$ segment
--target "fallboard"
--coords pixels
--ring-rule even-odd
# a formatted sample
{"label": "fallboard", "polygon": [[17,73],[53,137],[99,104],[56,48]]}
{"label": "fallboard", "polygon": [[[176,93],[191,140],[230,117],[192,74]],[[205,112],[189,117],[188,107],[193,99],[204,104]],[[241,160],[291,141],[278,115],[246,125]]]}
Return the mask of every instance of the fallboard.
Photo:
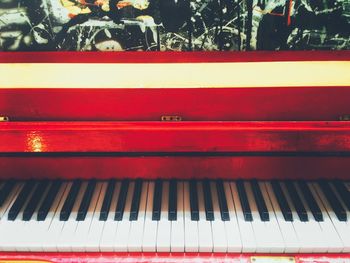
{"label": "fallboard", "polygon": [[0,152],[1,178],[57,178],[162,178],[281,178],[349,178],[348,167],[350,156],[350,123],[346,121],[327,122],[175,122],[15,122],[0,122]]}

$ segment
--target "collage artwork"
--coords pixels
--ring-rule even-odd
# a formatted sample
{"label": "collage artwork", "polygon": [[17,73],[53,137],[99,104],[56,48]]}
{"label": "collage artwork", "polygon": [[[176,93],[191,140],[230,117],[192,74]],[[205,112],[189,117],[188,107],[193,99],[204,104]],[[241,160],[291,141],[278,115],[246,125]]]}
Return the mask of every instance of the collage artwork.
{"label": "collage artwork", "polygon": [[350,49],[350,0],[0,0],[0,51],[127,51],[200,51],[291,50],[341,50]]}

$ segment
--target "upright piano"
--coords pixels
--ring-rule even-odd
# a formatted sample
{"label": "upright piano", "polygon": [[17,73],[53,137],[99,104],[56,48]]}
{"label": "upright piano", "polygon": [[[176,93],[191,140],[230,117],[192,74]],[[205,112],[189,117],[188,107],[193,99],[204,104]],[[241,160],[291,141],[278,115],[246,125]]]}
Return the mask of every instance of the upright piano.
{"label": "upright piano", "polygon": [[271,262],[289,263],[310,262],[350,262],[350,51],[283,52],[277,53],[263,52],[120,53],[34,52],[0,53],[0,262]]}

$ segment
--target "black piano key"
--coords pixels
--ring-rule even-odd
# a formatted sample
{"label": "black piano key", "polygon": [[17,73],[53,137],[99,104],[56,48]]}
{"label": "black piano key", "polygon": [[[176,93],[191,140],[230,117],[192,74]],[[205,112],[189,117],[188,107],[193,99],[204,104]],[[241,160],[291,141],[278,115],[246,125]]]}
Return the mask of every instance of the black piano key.
{"label": "black piano key", "polygon": [[196,180],[190,180],[189,184],[190,198],[191,219],[193,221],[199,221],[199,213],[198,196],[197,185]]}
{"label": "black piano key", "polygon": [[274,180],[271,183],[273,190],[279,205],[284,218],[287,221],[293,221],[293,218],[291,209],[284,194],[280,184],[278,181]]}
{"label": "black piano key", "polygon": [[23,220],[25,221],[29,221],[32,217],[43,196],[47,187],[48,187],[49,181],[45,180],[38,182],[36,187],[34,191],[23,212]]}
{"label": "black piano key", "polygon": [[258,180],[252,180],[251,183],[251,185],[254,197],[260,217],[261,221],[269,221],[269,213],[263,196],[259,185],[257,181]]}
{"label": "black piano key", "polygon": [[323,221],[323,215],[321,210],[313,196],[309,187],[305,181],[298,181],[297,183],[304,197],[306,202],[310,209],[313,216],[317,222]]}
{"label": "black piano key", "polygon": [[121,186],[117,204],[115,214],[115,221],[121,221],[123,218],[126,201],[129,185],[129,181],[128,179],[124,179],[121,184]]}
{"label": "black piano key", "polygon": [[135,221],[139,218],[138,217],[140,202],[142,187],[142,185],[143,183],[141,179],[136,179],[135,182],[134,191],[132,199],[130,214],[129,220],[131,221]]}
{"label": "black piano key", "polygon": [[285,184],[289,195],[298,215],[299,219],[303,222],[307,222],[308,220],[308,215],[306,210],[301,199],[293,182],[294,181],[286,181]]}
{"label": "black piano key", "polygon": [[8,214],[8,220],[13,221],[16,219],[20,211],[24,205],[33,189],[35,185],[35,182],[31,180],[30,180],[26,182],[25,183],[23,187],[20,192],[15,201],[11,207]]}
{"label": "black piano key", "polygon": [[203,189],[203,194],[206,217],[206,220],[209,221],[213,221],[214,219],[213,203],[212,198],[210,185],[210,181],[208,180],[204,180],[202,181]]}
{"label": "black piano key", "polygon": [[250,207],[247,196],[246,191],[244,186],[244,182],[241,180],[237,180],[236,184],[237,186],[238,193],[242,208],[242,209],[244,216],[245,221],[253,221],[253,219]]}
{"label": "black piano key", "polygon": [[322,180],[318,183],[329,203],[337,217],[339,221],[347,221],[347,213],[346,211],[328,183],[327,181],[323,180]]}
{"label": "black piano key", "polygon": [[60,221],[67,221],[70,215],[76,199],[82,184],[82,180],[78,179],[74,181],[71,187],[67,197],[62,208],[60,212]]}
{"label": "black piano key", "polygon": [[335,188],[348,210],[350,210],[350,192],[344,184],[344,182],[339,180],[335,180],[333,183],[333,184]]}
{"label": "black piano key", "polygon": [[108,217],[110,208],[112,201],[113,194],[115,189],[115,185],[116,183],[114,179],[110,179],[112,180],[109,180],[108,185],[106,191],[101,209],[100,214],[99,220],[102,221],[106,221]]}
{"label": "black piano key", "polygon": [[227,202],[224,188],[223,181],[220,179],[216,181],[217,192],[219,205],[221,217],[222,221],[229,221],[230,219]]}
{"label": "black piano key", "polygon": [[0,192],[0,207],[2,206],[7,199],[10,194],[14,188],[16,184],[16,181],[14,180],[7,180],[3,185]]}
{"label": "black piano key", "polygon": [[38,211],[37,220],[39,221],[43,221],[45,220],[52,205],[55,199],[62,184],[62,181],[60,180],[56,180],[54,181],[53,181],[49,189],[45,198],[40,207]]}
{"label": "black piano key", "polygon": [[76,219],[77,221],[81,221],[85,220],[88,209],[90,205],[91,201],[96,185],[96,180],[92,179],[93,180],[89,180],[89,181],[84,194],[78,210],[77,218]]}
{"label": "black piano key", "polygon": [[169,185],[169,193],[168,208],[169,206],[168,219],[169,221],[173,221],[177,220],[177,181],[173,179],[174,180],[170,180]]}
{"label": "black piano key", "polygon": [[158,179],[155,182],[154,194],[153,199],[153,203],[152,220],[154,221],[158,221],[160,220],[161,212],[162,192],[163,187],[162,183],[162,180]]}

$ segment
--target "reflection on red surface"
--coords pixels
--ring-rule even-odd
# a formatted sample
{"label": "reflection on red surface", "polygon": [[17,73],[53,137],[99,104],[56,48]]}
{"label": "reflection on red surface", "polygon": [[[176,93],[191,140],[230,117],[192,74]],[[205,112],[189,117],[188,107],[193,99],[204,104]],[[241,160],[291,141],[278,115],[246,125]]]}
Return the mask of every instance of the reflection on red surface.
{"label": "reflection on red surface", "polygon": [[40,133],[36,131],[29,131],[27,135],[27,152],[44,152],[46,148],[45,145],[45,143]]}

